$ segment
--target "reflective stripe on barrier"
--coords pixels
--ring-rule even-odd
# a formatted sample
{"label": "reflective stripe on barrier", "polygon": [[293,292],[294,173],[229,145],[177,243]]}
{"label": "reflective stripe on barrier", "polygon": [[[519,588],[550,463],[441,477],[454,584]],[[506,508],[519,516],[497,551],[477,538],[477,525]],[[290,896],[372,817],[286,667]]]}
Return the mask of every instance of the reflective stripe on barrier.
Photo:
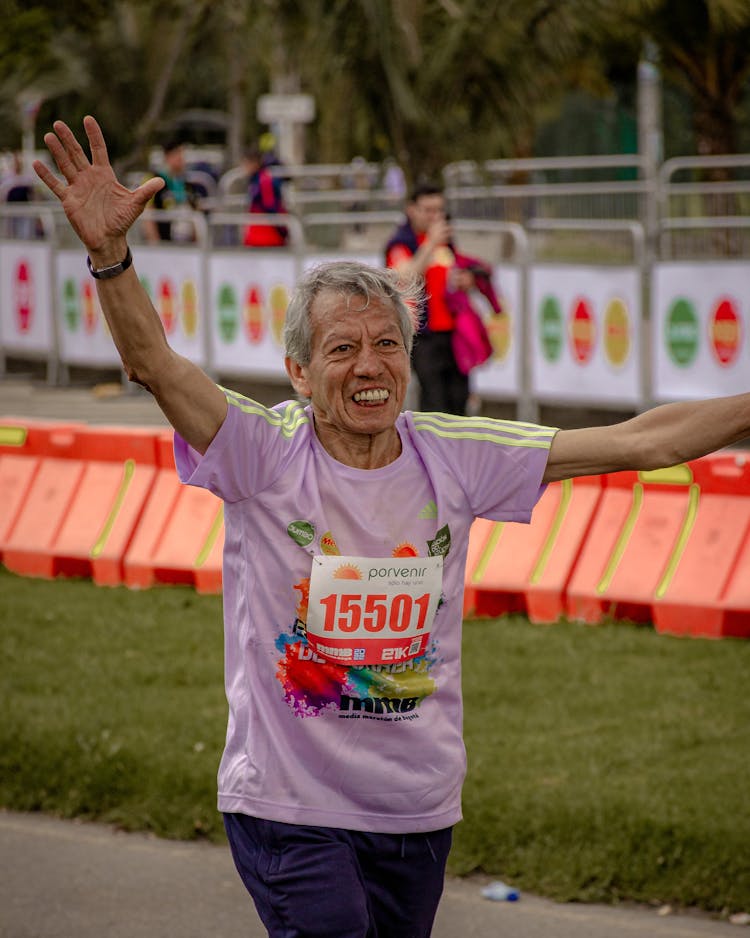
{"label": "reflective stripe on barrier", "polygon": [[625,472],[607,476],[600,504],[569,585],[566,607],[569,617],[596,623],[607,616],[643,621],[652,620],[652,603],[680,544],[690,520],[695,491],[692,487],[692,474],[686,465],[674,469],[648,473]]}
{"label": "reflective stripe on barrier", "polygon": [[708,637],[737,636],[750,637],[750,460],[747,454],[721,453],[690,464],[694,489],[700,494],[694,500],[692,515],[686,523],[687,536],[679,547],[679,556],[660,584],[653,608],[653,622],[659,632]]}
{"label": "reflective stripe on barrier", "polygon": [[532,524],[526,525],[478,520],[472,527],[467,565],[466,588],[470,599],[466,611],[478,615],[495,615],[515,611],[527,612],[532,621],[554,621],[564,614],[566,587],[601,494],[601,480],[597,477],[586,477],[572,481],[550,484],[534,510]]}

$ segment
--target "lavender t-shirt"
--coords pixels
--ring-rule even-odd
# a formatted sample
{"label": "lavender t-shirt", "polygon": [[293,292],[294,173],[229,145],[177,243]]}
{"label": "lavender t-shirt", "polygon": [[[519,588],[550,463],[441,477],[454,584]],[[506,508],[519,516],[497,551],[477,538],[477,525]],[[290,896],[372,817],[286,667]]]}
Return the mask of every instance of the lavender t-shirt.
{"label": "lavender t-shirt", "polygon": [[[465,772],[462,720],[460,653],[464,574],[470,526],[477,515],[495,520],[528,522],[541,492],[541,482],[554,430],[530,424],[409,412],[400,415],[396,425],[402,441],[402,455],[382,469],[353,469],[333,459],[316,439],[311,409],[290,401],[270,409],[228,390],[228,416],[203,458],[175,435],[176,463],[182,481],[209,489],[226,502],[223,574],[226,691],[229,705],[227,739],[219,771],[218,809],[284,822],[394,833],[428,831],[452,825],[461,818],[461,788]],[[345,557],[407,558],[440,554],[444,559],[441,601],[432,626],[430,645],[421,657],[392,664],[361,666],[320,658],[307,643],[305,624],[313,555],[339,554]]]}

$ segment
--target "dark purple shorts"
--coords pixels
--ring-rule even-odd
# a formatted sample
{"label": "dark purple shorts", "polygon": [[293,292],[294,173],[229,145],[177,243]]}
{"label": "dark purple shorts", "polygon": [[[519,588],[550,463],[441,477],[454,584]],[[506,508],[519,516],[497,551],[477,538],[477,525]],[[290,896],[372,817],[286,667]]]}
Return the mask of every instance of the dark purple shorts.
{"label": "dark purple shorts", "polygon": [[224,820],[234,862],[271,938],[429,938],[443,886],[444,872],[452,837],[452,828],[418,834],[377,834],[333,828],[294,825],[259,819],[241,814],[224,814]]}

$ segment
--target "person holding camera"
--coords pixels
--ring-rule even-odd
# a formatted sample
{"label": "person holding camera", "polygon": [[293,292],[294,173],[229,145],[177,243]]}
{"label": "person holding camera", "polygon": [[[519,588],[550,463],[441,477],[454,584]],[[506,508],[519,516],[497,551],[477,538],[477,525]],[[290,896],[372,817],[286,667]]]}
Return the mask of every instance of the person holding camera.
{"label": "person holding camera", "polygon": [[[419,310],[419,329],[412,355],[412,366],[419,382],[419,410],[465,415],[469,398],[469,371],[473,364],[488,357],[492,351],[481,320],[472,309],[469,294],[475,289],[480,288],[495,311],[499,311],[500,305],[492,287],[488,269],[475,259],[459,255],[454,248],[450,223],[446,213],[445,198],[441,187],[423,183],[412,191],[406,204],[404,221],[392,235],[385,248],[385,265],[395,269],[406,279],[417,277],[423,280],[425,297]],[[478,357],[456,360],[457,317],[463,314],[470,316],[480,349]]]}

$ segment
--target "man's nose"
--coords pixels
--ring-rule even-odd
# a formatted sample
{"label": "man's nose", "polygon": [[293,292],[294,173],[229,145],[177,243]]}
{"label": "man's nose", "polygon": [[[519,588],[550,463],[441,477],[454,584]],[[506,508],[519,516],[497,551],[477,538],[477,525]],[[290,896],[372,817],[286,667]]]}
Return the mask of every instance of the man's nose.
{"label": "man's nose", "polygon": [[376,350],[368,344],[363,344],[358,352],[355,363],[355,369],[358,374],[373,375],[380,373],[382,365],[380,358]]}

